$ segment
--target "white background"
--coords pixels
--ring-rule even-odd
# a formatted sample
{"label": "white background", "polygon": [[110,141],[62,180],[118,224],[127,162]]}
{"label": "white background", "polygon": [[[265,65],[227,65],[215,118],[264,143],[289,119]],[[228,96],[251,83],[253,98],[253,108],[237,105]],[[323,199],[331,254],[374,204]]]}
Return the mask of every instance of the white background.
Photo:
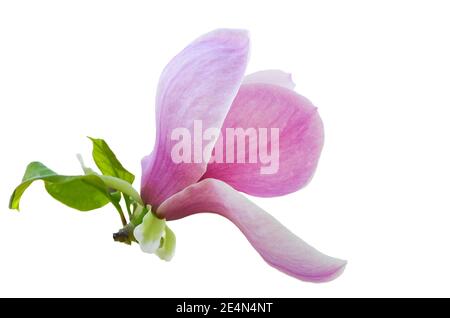
{"label": "white background", "polygon": [[[446,1],[190,1],[4,1],[0,2],[0,148],[1,154],[0,209],[0,296],[228,296],[232,297],[397,296],[450,296],[449,214],[450,167],[450,91],[450,7]],[[87,135],[106,139],[126,167],[140,176],[140,158],[151,151],[154,137],[154,96],[160,72],[170,58],[196,37],[218,27],[246,28],[251,32],[252,54],[248,72],[276,67],[293,73],[299,91],[317,105],[325,125],[326,143],[315,178],[305,189],[284,197],[252,200],[270,212],[301,237],[326,253],[349,261],[346,272],[334,282],[323,284],[304,283],[283,274],[266,265],[232,224],[218,216],[203,214],[170,223],[178,238],[177,252],[172,262],[166,263],[151,255],[141,253],[137,244],[131,247],[113,242],[111,234],[121,226],[116,211],[110,206],[86,214],[72,210],[50,198],[40,182],[35,184],[24,195],[20,214],[7,209],[8,199],[30,161],[40,160],[59,173],[81,173],[74,154],[80,152],[89,158],[90,146]]]}

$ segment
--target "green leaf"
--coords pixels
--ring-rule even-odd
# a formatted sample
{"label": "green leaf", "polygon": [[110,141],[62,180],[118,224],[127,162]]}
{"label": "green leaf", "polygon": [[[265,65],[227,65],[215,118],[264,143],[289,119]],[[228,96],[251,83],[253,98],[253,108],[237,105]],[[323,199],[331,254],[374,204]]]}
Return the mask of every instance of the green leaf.
{"label": "green leaf", "polygon": [[106,142],[102,139],[97,139],[88,137],[93,143],[93,149],[92,154],[95,162],[97,166],[103,174],[119,178],[126,181],[131,184],[134,182],[135,176],[124,168],[110,148]]}
{"label": "green leaf", "polygon": [[103,207],[103,206],[112,201],[108,188],[102,180],[97,175],[84,175],[80,176],[64,176],[57,182],[45,182],[45,187],[48,193],[55,199],[68,206],[81,211],[88,211]]}
{"label": "green leaf", "polygon": [[91,175],[69,176],[59,175],[39,162],[33,162],[28,165],[21,184],[16,188],[11,197],[9,206],[10,208],[19,210],[19,206],[20,200],[24,192],[34,181],[39,180],[44,181],[47,192],[55,199],[68,206],[81,211],[88,211],[102,207],[108,203],[113,201],[108,188],[101,178],[96,175]]}

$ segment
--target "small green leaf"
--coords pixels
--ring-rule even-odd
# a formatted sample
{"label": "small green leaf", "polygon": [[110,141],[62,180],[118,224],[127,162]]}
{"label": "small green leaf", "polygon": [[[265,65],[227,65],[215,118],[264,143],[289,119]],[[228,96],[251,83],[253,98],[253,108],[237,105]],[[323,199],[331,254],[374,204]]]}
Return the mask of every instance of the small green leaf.
{"label": "small green leaf", "polygon": [[135,176],[124,168],[110,148],[106,142],[102,139],[97,139],[88,137],[93,143],[93,149],[92,154],[95,162],[100,171],[105,175],[116,177],[126,181],[131,184],[134,182]]}
{"label": "small green leaf", "polygon": [[33,162],[28,165],[21,184],[16,188],[11,197],[9,208],[19,210],[19,206],[20,200],[24,192],[33,181],[40,180],[44,181],[47,192],[55,199],[68,206],[81,211],[88,211],[102,207],[113,200],[111,196],[108,188],[99,176],[95,175],[67,176],[59,175],[39,162]]}

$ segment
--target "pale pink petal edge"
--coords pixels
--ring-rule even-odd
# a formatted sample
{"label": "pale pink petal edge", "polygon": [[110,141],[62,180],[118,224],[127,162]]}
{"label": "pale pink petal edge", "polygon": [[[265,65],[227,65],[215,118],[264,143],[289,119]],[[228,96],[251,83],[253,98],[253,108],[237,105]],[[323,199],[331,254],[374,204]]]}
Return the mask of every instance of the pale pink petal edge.
{"label": "pale pink petal edge", "polygon": [[246,237],[251,244],[268,264],[289,275],[304,281],[315,282],[326,282],[334,279],[342,273],[346,265],[346,261],[328,256],[315,249],[295,235],[269,214],[254,204],[234,189],[223,182],[213,179],[206,179],[187,188],[171,197],[160,205],[157,211],[159,216],[168,220],[176,220],[193,214],[207,212],[218,214],[228,219],[236,225]]}
{"label": "pale pink petal edge", "polygon": [[293,91],[296,86],[292,78],[292,74],[279,70],[272,69],[274,70],[265,70],[256,72],[249,74],[244,77],[243,84],[252,84],[256,83],[265,84],[270,84],[279,86],[284,87]]}

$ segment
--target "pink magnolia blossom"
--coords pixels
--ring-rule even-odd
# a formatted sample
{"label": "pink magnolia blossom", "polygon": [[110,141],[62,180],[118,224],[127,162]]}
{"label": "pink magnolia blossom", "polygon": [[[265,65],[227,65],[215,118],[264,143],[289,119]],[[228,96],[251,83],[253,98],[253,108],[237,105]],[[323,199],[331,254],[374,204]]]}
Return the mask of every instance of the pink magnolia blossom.
{"label": "pink magnolia blossom", "polygon": [[[145,204],[151,205],[153,211],[158,217],[169,221],[183,218],[196,213],[217,213],[234,223],[268,264],[289,275],[305,281],[322,282],[334,279],[344,270],[346,262],[323,254],[300,239],[266,212],[251,202],[239,191],[253,196],[266,197],[280,196],[297,191],[308,183],[316,168],[323,144],[323,125],[317,110],[310,101],[293,91],[294,85],[289,74],[276,70],[258,72],[244,77],[249,53],[249,39],[246,31],[221,29],[202,36],[193,42],[171,60],[162,73],[156,97],[156,140],[153,152],[142,160],[141,196]],[[226,128],[279,127],[279,170],[272,174],[260,174],[260,164],[203,162],[199,163],[174,163],[171,157],[171,131],[178,127],[185,127],[192,132],[194,120],[201,120],[204,126],[221,128],[223,132]],[[138,242],[143,235],[137,230]]]}

